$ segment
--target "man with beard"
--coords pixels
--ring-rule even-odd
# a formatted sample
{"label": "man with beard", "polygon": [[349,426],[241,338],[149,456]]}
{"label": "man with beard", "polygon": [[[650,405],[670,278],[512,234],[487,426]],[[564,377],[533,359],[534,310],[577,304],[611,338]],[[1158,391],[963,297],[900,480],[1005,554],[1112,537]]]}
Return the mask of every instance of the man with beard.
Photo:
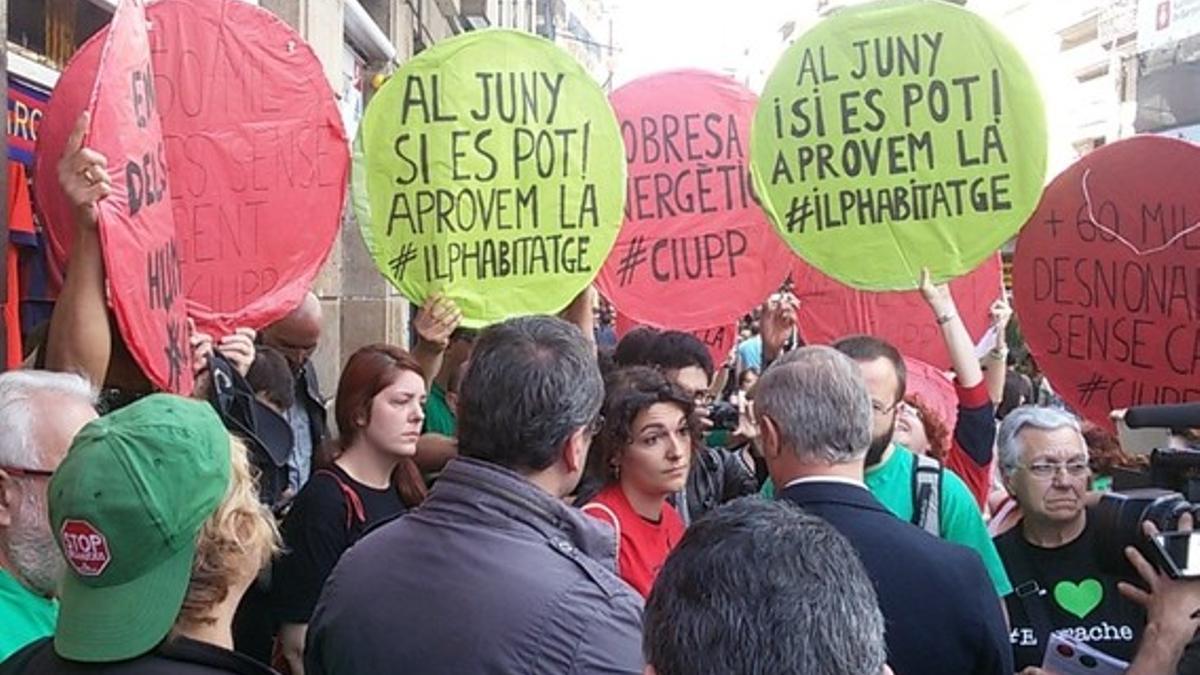
{"label": "man with beard", "polygon": [[47,508],[47,485],[49,478],[65,456],[74,437],[83,426],[96,417],[94,392],[90,384],[79,375],[38,371],[13,371],[0,375],[0,628],[0,662],[28,643],[53,633],[57,615],[57,604],[53,597],[65,567],[51,530]]}
{"label": "man with beard", "polygon": [[[898,350],[886,341],[870,336],[851,336],[838,341],[832,346],[859,364],[870,396],[873,413],[872,440],[865,459],[866,468],[865,479],[866,485],[878,500],[898,517],[907,522],[913,520],[915,453],[893,441],[897,415],[905,394],[906,382],[906,367]],[[1012,587],[973,496],[961,479],[952,472],[941,471],[937,509],[941,525],[940,533],[942,538],[974,549],[981,557],[999,596],[1003,597],[1012,592]]]}

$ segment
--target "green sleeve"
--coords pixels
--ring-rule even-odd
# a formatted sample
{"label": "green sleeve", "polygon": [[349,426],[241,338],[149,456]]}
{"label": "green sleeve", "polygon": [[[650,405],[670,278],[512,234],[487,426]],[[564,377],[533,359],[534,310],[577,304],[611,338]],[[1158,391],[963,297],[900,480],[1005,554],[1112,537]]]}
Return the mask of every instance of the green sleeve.
{"label": "green sleeve", "polygon": [[992,540],[988,534],[986,526],[970,492],[960,478],[949,471],[944,471],[941,502],[941,522],[943,539],[969,547],[979,554],[999,596],[1003,597],[1011,593],[1013,589],[1002,562]]}
{"label": "green sleeve", "polygon": [[456,433],[456,418],[442,397],[434,391],[427,400],[424,411],[425,417],[423,433],[434,433],[454,437]]}

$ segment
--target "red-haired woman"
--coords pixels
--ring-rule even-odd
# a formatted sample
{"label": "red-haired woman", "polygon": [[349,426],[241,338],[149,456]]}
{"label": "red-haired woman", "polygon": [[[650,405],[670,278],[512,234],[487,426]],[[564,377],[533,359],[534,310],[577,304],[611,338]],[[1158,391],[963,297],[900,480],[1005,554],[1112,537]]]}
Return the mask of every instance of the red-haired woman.
{"label": "red-haired woman", "polygon": [[302,673],[305,630],[323,585],[342,553],[372,525],[397,515],[418,504],[425,497],[425,488],[413,459],[424,419],[423,407],[426,397],[425,377],[420,366],[409,353],[393,345],[377,344],[361,348],[349,358],[339,381],[335,405],[335,416],[340,435],[333,447],[333,459],[317,469],[296,498],[281,527],[286,551],[275,566],[271,584],[274,609],[281,624],[279,636],[283,656],[292,673]]}

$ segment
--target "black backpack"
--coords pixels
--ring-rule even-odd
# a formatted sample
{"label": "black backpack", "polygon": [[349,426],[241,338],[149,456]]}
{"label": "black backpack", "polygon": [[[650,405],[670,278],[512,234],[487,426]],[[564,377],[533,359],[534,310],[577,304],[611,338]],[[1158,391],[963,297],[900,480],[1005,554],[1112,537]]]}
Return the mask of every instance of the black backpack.
{"label": "black backpack", "polygon": [[251,463],[257,469],[260,501],[275,510],[288,486],[288,462],[294,443],[294,436],[287,420],[257,399],[250,385],[225,357],[215,353],[208,362],[212,381],[209,392],[209,401],[219,414],[227,429],[241,437],[249,446]]}
{"label": "black backpack", "polygon": [[939,461],[925,455],[916,455],[911,474],[913,506],[913,513],[911,523],[937,537],[941,536],[940,493],[945,469]]}

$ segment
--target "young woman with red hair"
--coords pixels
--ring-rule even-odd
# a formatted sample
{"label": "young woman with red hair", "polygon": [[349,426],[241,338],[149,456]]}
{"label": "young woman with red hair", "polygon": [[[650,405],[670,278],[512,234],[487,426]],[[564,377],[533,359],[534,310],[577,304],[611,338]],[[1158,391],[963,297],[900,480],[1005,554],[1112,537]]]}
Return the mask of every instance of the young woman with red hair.
{"label": "young woman with red hair", "polygon": [[413,459],[423,423],[426,386],[421,366],[404,349],[382,343],[359,348],[349,359],[339,381],[335,406],[335,417],[340,435],[322,462],[320,458],[309,482],[299,493],[281,527],[286,551],[276,564],[271,585],[274,609],[281,624],[279,635],[283,658],[292,673],[302,673],[305,629],[325,581],[343,552],[371,526],[421,503],[426,489]]}

